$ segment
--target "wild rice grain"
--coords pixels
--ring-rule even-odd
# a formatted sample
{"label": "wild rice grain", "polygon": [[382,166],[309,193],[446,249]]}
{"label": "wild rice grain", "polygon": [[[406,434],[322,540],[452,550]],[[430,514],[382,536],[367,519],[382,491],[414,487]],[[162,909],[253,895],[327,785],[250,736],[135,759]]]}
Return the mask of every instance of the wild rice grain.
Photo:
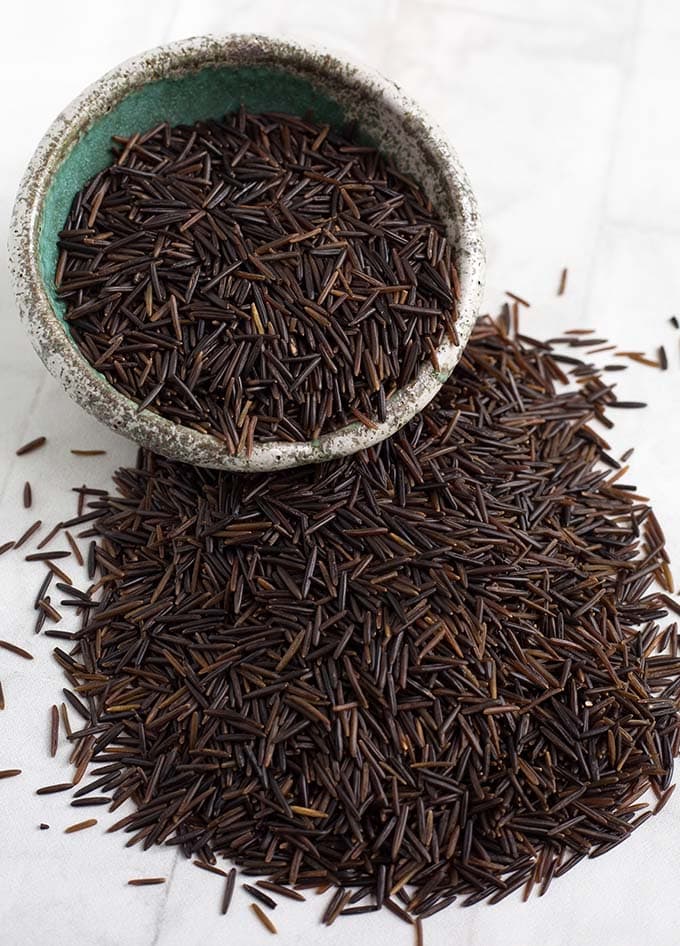
{"label": "wild rice grain", "polygon": [[211,864],[197,860],[193,860],[193,865],[207,871],[223,877],[227,877],[227,872]]}
{"label": "wild rice grain", "polygon": [[47,442],[46,437],[42,436],[34,439],[25,444],[16,450],[16,455],[19,456],[25,455],[42,447]]}
{"label": "wild rice grain", "polygon": [[23,773],[21,769],[7,769],[5,770],[0,770],[0,780],[18,776]]}
{"label": "wild rice grain", "polygon": [[657,803],[653,811],[653,814],[656,815],[660,813],[666,805],[676,788],[676,785],[672,785],[662,794]]}
{"label": "wild rice grain", "polygon": [[37,546],[37,549],[40,550],[46,546],[56,534],[60,531],[62,527],[62,523],[58,522],[53,528],[41,541]]}
{"label": "wild rice grain", "polygon": [[45,560],[45,563],[51,572],[56,576],[61,579],[61,581],[69,585],[72,585],[72,579],[60,568],[51,560]]}
{"label": "wild rice grain", "polygon": [[305,901],[305,897],[297,891],[285,886],[268,881],[262,880],[258,880],[255,884],[263,889],[297,901]]}
{"label": "wild rice grain", "polygon": [[42,520],[37,520],[26,530],[14,544],[14,548],[17,549],[20,547],[39,530],[42,525]]}
{"label": "wild rice grain", "polygon": [[75,540],[71,534],[67,529],[65,533],[68,542],[79,566],[84,566],[84,559],[82,554]]}
{"label": "wild rice grain", "polygon": [[568,272],[566,267],[562,269],[559,282],[557,294],[559,296],[563,295],[566,289]]}
{"label": "wild rice grain", "polygon": [[277,934],[278,930],[270,917],[267,916],[260,906],[256,903],[251,903],[250,906],[252,910],[258,918],[262,925],[272,934]]}
{"label": "wild rice grain", "polygon": [[51,785],[42,787],[36,790],[36,795],[45,795],[58,793],[69,790],[73,788],[73,782],[67,783],[58,783]]}
{"label": "wild rice grain", "polygon": [[528,301],[512,292],[506,290],[505,293],[507,296],[519,305],[529,308],[530,304]]}
{"label": "wild rice grain", "polygon": [[[90,504],[81,511],[98,543],[91,555],[96,573],[69,652],[54,652],[68,679],[68,700],[85,721],[72,738],[77,777],[94,770],[75,798],[112,797],[112,809],[131,801],[130,811],[110,828],[128,832],[128,845],[171,844],[210,869],[219,856],[263,883],[332,891],[325,922],[351,910],[383,906],[408,923],[434,915],[454,902],[498,901],[531,883],[539,893],[583,856],[598,856],[628,837],[651,811],[639,794],[651,787],[659,800],[668,790],[680,741],[676,697],[680,671],[676,627],[664,625],[670,595],[653,590],[656,577],[672,588],[661,526],[595,428],[594,418],[609,426],[615,395],[596,367],[545,342],[512,336],[507,307],[500,324],[481,318],[454,375],[434,402],[392,439],[349,459],[247,478],[188,466],[140,451],[137,465],[117,471],[115,495],[78,491]],[[567,370],[583,383],[564,387]]]}
{"label": "wild rice grain", "polygon": [[50,561],[63,558],[70,557],[72,551],[64,550],[49,550],[45,551],[33,553],[25,556],[25,561],[31,562],[40,561]]}
{"label": "wild rice grain", "polygon": [[45,616],[56,623],[59,623],[62,619],[62,615],[51,605],[49,595],[47,598],[38,600],[38,606]]}
{"label": "wild rice grain", "polygon": [[243,889],[260,902],[271,909],[275,909],[278,906],[275,900],[256,887],[246,883],[242,884]]}
{"label": "wild rice grain", "polygon": [[27,660],[34,660],[33,655],[24,649],[10,642],[4,640],[0,640],[0,647]]}
{"label": "wild rice grain", "polygon": [[71,727],[67,709],[66,704],[62,702],[60,706],[60,710],[61,720],[63,724],[65,732],[69,741],[73,739],[73,733]]}
{"label": "wild rice grain", "polygon": [[222,915],[226,915],[229,909],[233,895],[237,873],[237,868],[231,868],[227,875],[221,907],[221,911]]}
{"label": "wild rice grain", "polygon": [[40,601],[45,598],[53,577],[52,572],[47,572],[47,573],[37,593],[34,603],[34,609],[38,611]]}
{"label": "wild rice grain", "polygon": [[56,756],[58,747],[59,723],[59,711],[57,706],[53,705],[51,709],[50,718],[50,754],[53,759]]}
{"label": "wild rice grain", "polygon": [[77,807],[75,808],[96,806],[97,807],[107,805],[111,803],[111,798],[104,796],[86,796],[86,797],[75,799],[70,802],[71,807]]}
{"label": "wild rice grain", "polygon": [[98,823],[97,819],[91,818],[71,825],[64,829],[64,833],[69,834],[78,832],[89,828],[94,826]]}
{"label": "wild rice grain", "polygon": [[454,248],[447,241],[444,226],[424,192],[372,147],[358,146],[343,131],[279,113],[253,115],[241,110],[222,119],[177,126],[160,125],[141,136],[143,146],[129,146],[132,139],[114,138],[114,163],[88,182],[75,199],[60,238],[58,290],[73,339],[85,358],[113,385],[145,409],[217,437],[228,452],[249,455],[258,442],[309,440],[357,419],[370,428],[383,418],[394,391],[412,381],[446,338],[457,341],[456,312],[459,290]]}

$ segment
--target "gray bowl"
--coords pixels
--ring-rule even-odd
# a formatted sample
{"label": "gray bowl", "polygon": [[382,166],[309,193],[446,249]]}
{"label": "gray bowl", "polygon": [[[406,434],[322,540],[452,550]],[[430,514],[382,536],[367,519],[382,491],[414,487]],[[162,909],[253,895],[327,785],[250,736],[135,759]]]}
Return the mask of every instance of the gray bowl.
{"label": "gray bowl", "polygon": [[[19,310],[37,353],[72,398],[107,426],[160,454],[193,464],[236,471],[264,471],[341,457],[375,444],[396,432],[434,397],[459,360],[477,316],[483,284],[484,249],[476,203],[465,172],[452,148],[422,110],[381,75],[323,51],[253,35],[234,35],[223,37],[199,37],[162,46],[126,61],[90,86],[57,117],[45,134],[29,164],[17,196],[10,229],[10,268]],[[418,180],[442,218],[450,240],[455,245],[460,284],[457,326],[461,344],[443,343],[438,351],[439,371],[424,363],[416,379],[389,399],[386,420],[373,429],[356,422],[308,443],[257,443],[250,457],[228,454],[223,444],[212,436],[172,422],[147,409],[139,412],[136,403],[115,389],[87,361],[73,343],[54,284],[58,232],[63,226],[73,198],[85,181],[108,164],[111,134],[129,135],[165,120],[178,124],[222,115],[243,104],[251,111],[311,112],[316,120],[336,125],[355,120],[362,136],[390,155],[400,170]]]}

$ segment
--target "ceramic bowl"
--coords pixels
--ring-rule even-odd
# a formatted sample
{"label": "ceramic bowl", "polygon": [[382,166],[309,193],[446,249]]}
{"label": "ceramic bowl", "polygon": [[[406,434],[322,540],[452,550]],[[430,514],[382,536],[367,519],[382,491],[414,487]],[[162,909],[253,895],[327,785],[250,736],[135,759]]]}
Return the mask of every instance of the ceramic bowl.
{"label": "ceramic bowl", "polygon": [[[466,174],[455,152],[420,107],[403,95],[395,84],[369,69],[348,62],[325,51],[254,35],[232,35],[224,37],[198,37],[162,46],[122,63],[89,87],[61,113],[46,132],[27,168],[16,200],[10,231],[10,266],[20,313],[38,355],[73,399],[107,426],[157,453],[192,464],[237,471],[263,471],[338,458],[370,446],[395,433],[433,398],[460,358],[477,316],[483,282],[484,250],[476,203]],[[251,456],[230,456],[219,439],[161,417],[151,409],[138,412],[136,403],[115,389],[88,363],[72,341],[54,285],[58,237],[76,193],[90,177],[109,164],[111,135],[129,135],[165,121],[175,124],[222,116],[243,104],[248,110],[311,114],[316,121],[336,126],[355,121],[362,137],[390,155],[399,169],[420,183],[445,223],[448,236],[455,246],[460,285],[457,326],[461,344],[443,343],[438,352],[439,371],[424,363],[416,379],[389,399],[386,420],[372,430],[356,422],[312,441],[301,443],[275,442],[256,444]]]}

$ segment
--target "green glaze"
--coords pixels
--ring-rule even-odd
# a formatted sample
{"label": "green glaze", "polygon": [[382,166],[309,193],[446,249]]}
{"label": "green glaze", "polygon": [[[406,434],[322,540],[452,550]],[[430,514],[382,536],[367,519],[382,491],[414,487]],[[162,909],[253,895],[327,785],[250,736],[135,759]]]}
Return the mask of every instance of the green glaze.
{"label": "green glaze", "polygon": [[282,70],[258,66],[234,67],[206,67],[182,76],[157,80],[131,92],[102,117],[95,121],[75,144],[58,168],[46,193],[39,237],[39,257],[42,277],[50,300],[60,320],[70,336],[68,325],[64,321],[65,306],[57,297],[54,281],[58,252],[58,233],[63,227],[74,198],[87,181],[111,163],[111,139],[113,135],[128,136],[166,121],[173,125],[193,123],[200,119],[219,118],[243,105],[252,112],[277,111],[300,115],[308,114],[319,122],[341,127],[345,119],[341,106],[305,80]]}

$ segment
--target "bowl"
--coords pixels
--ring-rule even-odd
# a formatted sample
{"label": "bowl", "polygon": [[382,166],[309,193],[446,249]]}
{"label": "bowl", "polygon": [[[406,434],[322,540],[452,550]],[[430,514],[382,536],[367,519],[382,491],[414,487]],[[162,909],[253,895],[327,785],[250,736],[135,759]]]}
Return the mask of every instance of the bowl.
{"label": "bowl", "polygon": [[[370,69],[351,63],[323,50],[255,35],[232,35],[223,37],[197,37],[159,47],[122,63],[90,86],[56,118],[37,147],[21,183],[12,217],[9,248],[10,269],[21,318],[42,361],[73,399],[107,426],[157,453],[192,464],[235,471],[266,471],[341,457],[371,446],[394,434],[432,400],[459,360],[477,316],[483,284],[484,250],[476,202],[466,174],[456,154],[420,107],[401,93],[396,85]],[[355,121],[361,138],[390,156],[401,172],[416,178],[440,215],[454,249],[460,284],[457,325],[459,345],[447,340],[438,348],[438,370],[429,362],[422,365],[416,378],[389,398],[385,420],[372,429],[356,421],[313,441],[256,443],[250,456],[230,454],[216,437],[173,422],[148,409],[139,411],[135,402],[117,390],[89,364],[73,342],[54,283],[58,239],[74,197],[88,179],[109,164],[111,135],[130,135],[165,121],[175,124],[220,117],[243,104],[248,110],[310,114],[316,121],[336,126]]]}

